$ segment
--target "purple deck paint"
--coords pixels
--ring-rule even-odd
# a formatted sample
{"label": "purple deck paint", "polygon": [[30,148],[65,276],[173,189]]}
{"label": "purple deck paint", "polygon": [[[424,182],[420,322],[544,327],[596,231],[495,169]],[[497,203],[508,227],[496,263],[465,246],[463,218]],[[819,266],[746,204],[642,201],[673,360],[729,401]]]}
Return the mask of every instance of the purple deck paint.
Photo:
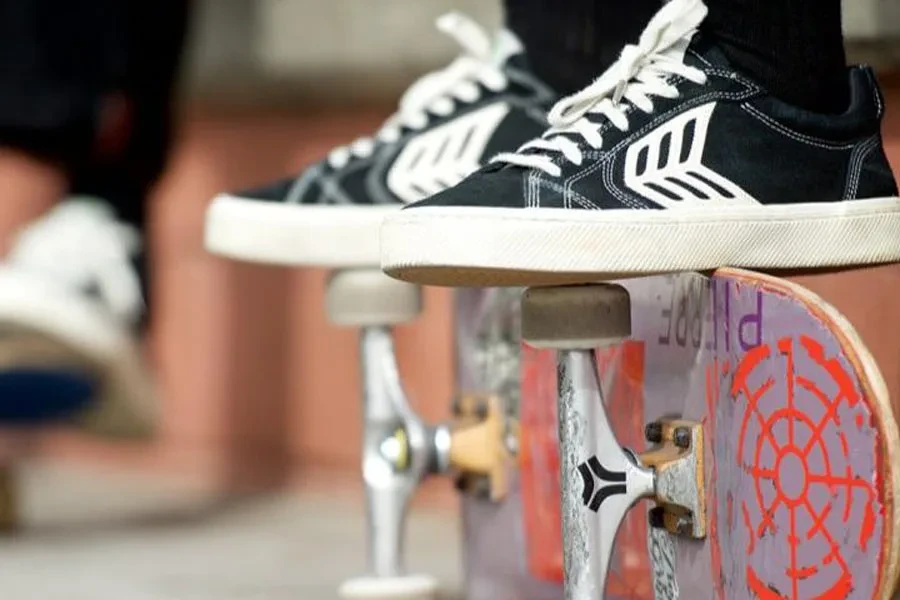
{"label": "purple deck paint", "polygon": [[799,300],[732,277],[705,278],[694,273],[623,282],[632,295],[634,338],[646,341],[645,416],[649,418],[677,415],[706,423],[707,444],[706,463],[710,518],[715,520],[715,534],[702,542],[676,538],[675,563],[680,597],[693,600],[723,596],[729,600],[765,597],[799,600],[816,597],[872,599],[877,590],[884,531],[883,497],[876,455],[882,444],[865,389],[851,361],[830,329]]}

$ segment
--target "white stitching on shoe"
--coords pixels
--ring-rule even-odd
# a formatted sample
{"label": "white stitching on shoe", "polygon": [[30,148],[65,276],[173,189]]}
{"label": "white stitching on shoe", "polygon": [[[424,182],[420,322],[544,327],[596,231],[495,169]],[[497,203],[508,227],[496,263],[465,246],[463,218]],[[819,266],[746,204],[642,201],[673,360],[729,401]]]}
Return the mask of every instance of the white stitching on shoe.
{"label": "white stitching on shoe", "polygon": [[760,111],[748,103],[744,103],[740,105],[746,112],[757,119],[769,128],[798,142],[823,149],[835,151],[846,150],[853,147],[854,143],[844,144],[833,144],[826,141],[791,130]]}
{"label": "white stitching on shoe", "polygon": [[851,200],[857,199],[862,168],[865,160],[878,145],[879,141],[879,136],[875,135],[862,142],[855,147],[851,156],[845,188],[844,194],[844,198]]}

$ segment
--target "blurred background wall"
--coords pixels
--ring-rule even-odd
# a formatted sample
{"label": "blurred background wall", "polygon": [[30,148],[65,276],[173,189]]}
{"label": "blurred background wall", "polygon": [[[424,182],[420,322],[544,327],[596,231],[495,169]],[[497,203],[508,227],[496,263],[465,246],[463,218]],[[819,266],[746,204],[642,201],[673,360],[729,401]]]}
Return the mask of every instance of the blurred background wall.
{"label": "blurred background wall", "polygon": [[[230,263],[206,255],[201,244],[203,210],[214,194],[295,172],[336,145],[373,130],[393,109],[399,93],[420,73],[444,64],[457,53],[451,41],[435,33],[433,20],[448,9],[462,10],[495,27],[501,20],[499,3],[477,0],[207,0],[198,3],[185,67],[180,127],[168,172],[154,197],[152,243],[155,297],[153,337],[148,351],[156,365],[165,426],[157,443],[111,447],[57,432],[43,440],[45,451],[77,460],[91,459],[191,476],[217,486],[256,488],[346,474],[351,480],[357,468],[360,430],[356,334],[327,324],[323,309],[324,271],[288,270]],[[398,332],[399,359],[410,397],[428,419],[447,417],[453,386],[451,296],[443,290],[428,290],[425,313],[417,323]],[[900,55],[900,3],[883,0],[846,0],[847,24],[853,56],[879,65],[889,95],[888,144],[895,165],[900,166],[900,83],[896,69]]]}
{"label": "blurred background wall", "polygon": [[[366,99],[394,100],[414,76],[443,65],[454,56],[456,50],[448,39],[436,34],[432,24],[436,17],[450,10],[462,11],[492,28],[502,24],[501,2],[493,0],[206,0],[197,4],[196,24],[186,76],[189,91],[196,95],[217,96],[219,101],[233,102],[240,97],[251,102],[277,102],[298,93],[308,100],[312,98],[342,101]],[[892,39],[900,38],[900,2],[889,0],[844,0],[845,28],[854,56],[873,63],[893,64],[900,55]]]}

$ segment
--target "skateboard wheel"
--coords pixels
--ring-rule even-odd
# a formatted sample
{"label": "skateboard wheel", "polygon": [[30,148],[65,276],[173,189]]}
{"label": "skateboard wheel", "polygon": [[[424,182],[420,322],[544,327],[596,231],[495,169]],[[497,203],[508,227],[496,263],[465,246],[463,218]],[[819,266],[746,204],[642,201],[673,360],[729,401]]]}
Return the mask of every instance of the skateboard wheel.
{"label": "skateboard wheel", "polygon": [[398,324],[413,320],[420,314],[422,307],[421,289],[417,286],[391,279],[378,270],[367,269],[363,270],[344,270],[334,273],[329,281],[326,296],[326,306],[330,318],[335,324],[347,326],[378,326]]}
{"label": "skateboard wheel", "polygon": [[566,350],[589,349],[616,343],[631,335],[631,312],[629,294],[623,287],[613,284],[589,285],[539,288],[530,288],[525,292],[522,302],[522,338],[534,347]]}
{"label": "skateboard wheel", "polygon": [[340,598],[347,600],[432,600],[437,598],[439,587],[437,582],[433,577],[426,575],[410,575],[408,576],[383,578],[373,577],[356,578],[345,582],[340,586],[338,593]]}

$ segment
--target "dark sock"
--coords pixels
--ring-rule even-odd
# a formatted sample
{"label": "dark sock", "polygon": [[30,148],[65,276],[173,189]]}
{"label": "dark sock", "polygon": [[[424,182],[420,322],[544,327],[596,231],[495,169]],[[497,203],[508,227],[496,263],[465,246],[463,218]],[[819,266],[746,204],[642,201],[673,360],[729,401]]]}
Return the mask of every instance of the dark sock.
{"label": "dark sock", "polygon": [[505,0],[507,25],[525,44],[531,66],[537,75],[560,94],[567,95],[582,89],[605,71],[617,59],[626,43],[636,43],[645,26],[662,5],[660,0]]}
{"label": "dark sock", "polygon": [[738,70],[762,84],[777,98],[807,110],[825,113],[838,113],[846,110],[849,100],[849,88],[843,39],[840,0],[707,0],[709,15],[702,29],[711,36]]}

